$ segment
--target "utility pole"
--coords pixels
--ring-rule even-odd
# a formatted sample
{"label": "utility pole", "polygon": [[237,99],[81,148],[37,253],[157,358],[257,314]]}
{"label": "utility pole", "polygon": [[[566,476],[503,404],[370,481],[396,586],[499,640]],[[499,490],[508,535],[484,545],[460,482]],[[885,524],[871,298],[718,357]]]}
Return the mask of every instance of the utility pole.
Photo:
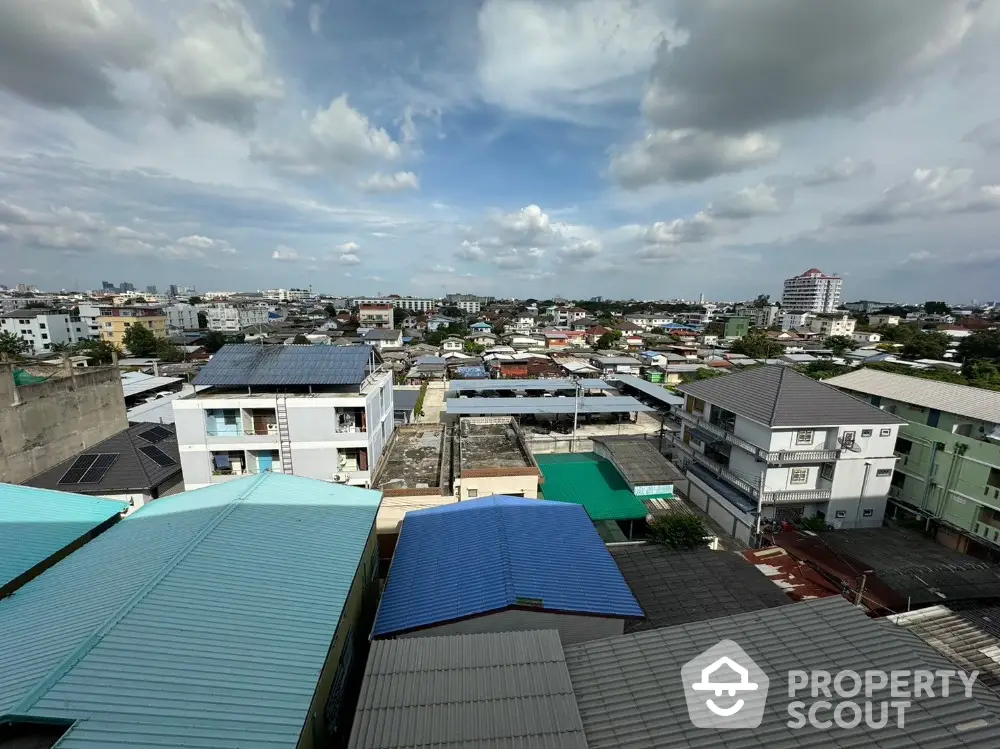
{"label": "utility pole", "polygon": [[573,376],[574,386],[574,409],[573,432],[570,453],[575,452],[577,437],[578,418],[579,408],[579,401],[580,385],[578,376]]}

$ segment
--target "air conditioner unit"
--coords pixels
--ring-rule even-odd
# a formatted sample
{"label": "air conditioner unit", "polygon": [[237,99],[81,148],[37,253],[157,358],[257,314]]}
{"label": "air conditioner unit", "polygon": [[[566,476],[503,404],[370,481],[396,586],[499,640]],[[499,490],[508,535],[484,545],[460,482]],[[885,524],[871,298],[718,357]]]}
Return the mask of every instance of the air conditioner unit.
{"label": "air conditioner unit", "polygon": [[333,475],[333,482],[340,483],[346,483],[350,478],[348,474],[344,473],[337,473]]}

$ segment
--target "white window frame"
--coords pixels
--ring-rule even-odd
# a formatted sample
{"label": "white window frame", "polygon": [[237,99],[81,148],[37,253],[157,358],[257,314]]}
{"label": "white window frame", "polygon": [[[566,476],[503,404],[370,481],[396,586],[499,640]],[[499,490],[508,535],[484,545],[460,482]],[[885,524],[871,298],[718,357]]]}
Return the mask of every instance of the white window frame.
{"label": "white window frame", "polygon": [[796,430],[795,444],[796,446],[807,445],[812,445],[814,440],[814,430]]}
{"label": "white window frame", "polygon": [[809,470],[806,468],[791,468],[789,475],[789,483],[797,485],[800,484],[807,484],[809,479]]}
{"label": "white window frame", "polygon": [[467,489],[467,495],[469,499],[478,498],[478,489]]}

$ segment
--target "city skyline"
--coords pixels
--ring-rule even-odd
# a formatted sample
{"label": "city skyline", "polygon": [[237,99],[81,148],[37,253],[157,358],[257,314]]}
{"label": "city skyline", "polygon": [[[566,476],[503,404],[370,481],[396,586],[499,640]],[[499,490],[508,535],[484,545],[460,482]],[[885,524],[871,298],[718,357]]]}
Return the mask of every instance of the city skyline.
{"label": "city skyline", "polygon": [[[145,0],[41,0],[0,9],[0,280],[52,288],[95,288],[103,278],[131,278],[138,288],[185,278],[200,288],[312,287],[343,295],[371,295],[381,290],[428,297],[450,291],[532,297],[742,298],[761,292],[779,298],[783,279],[813,266],[844,277],[845,299],[989,298],[1000,275],[1000,254],[994,243],[1000,212],[1000,104],[992,94],[1000,62],[1000,11],[995,4],[929,0],[803,5],[789,0],[737,5],[671,0],[425,2],[413,8],[384,3],[253,0],[192,0],[166,5]],[[58,27],[44,22],[56,12],[65,20]]]}

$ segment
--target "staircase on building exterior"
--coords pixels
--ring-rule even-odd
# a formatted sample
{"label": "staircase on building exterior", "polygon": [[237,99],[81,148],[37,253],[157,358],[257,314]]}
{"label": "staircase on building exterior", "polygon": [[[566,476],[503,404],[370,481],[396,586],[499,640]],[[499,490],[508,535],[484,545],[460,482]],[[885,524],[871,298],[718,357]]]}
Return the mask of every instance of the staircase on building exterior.
{"label": "staircase on building exterior", "polygon": [[286,398],[286,394],[282,393],[277,395],[276,400],[276,415],[280,448],[280,460],[283,474],[292,474],[293,470],[291,450],[291,441],[289,433]]}

